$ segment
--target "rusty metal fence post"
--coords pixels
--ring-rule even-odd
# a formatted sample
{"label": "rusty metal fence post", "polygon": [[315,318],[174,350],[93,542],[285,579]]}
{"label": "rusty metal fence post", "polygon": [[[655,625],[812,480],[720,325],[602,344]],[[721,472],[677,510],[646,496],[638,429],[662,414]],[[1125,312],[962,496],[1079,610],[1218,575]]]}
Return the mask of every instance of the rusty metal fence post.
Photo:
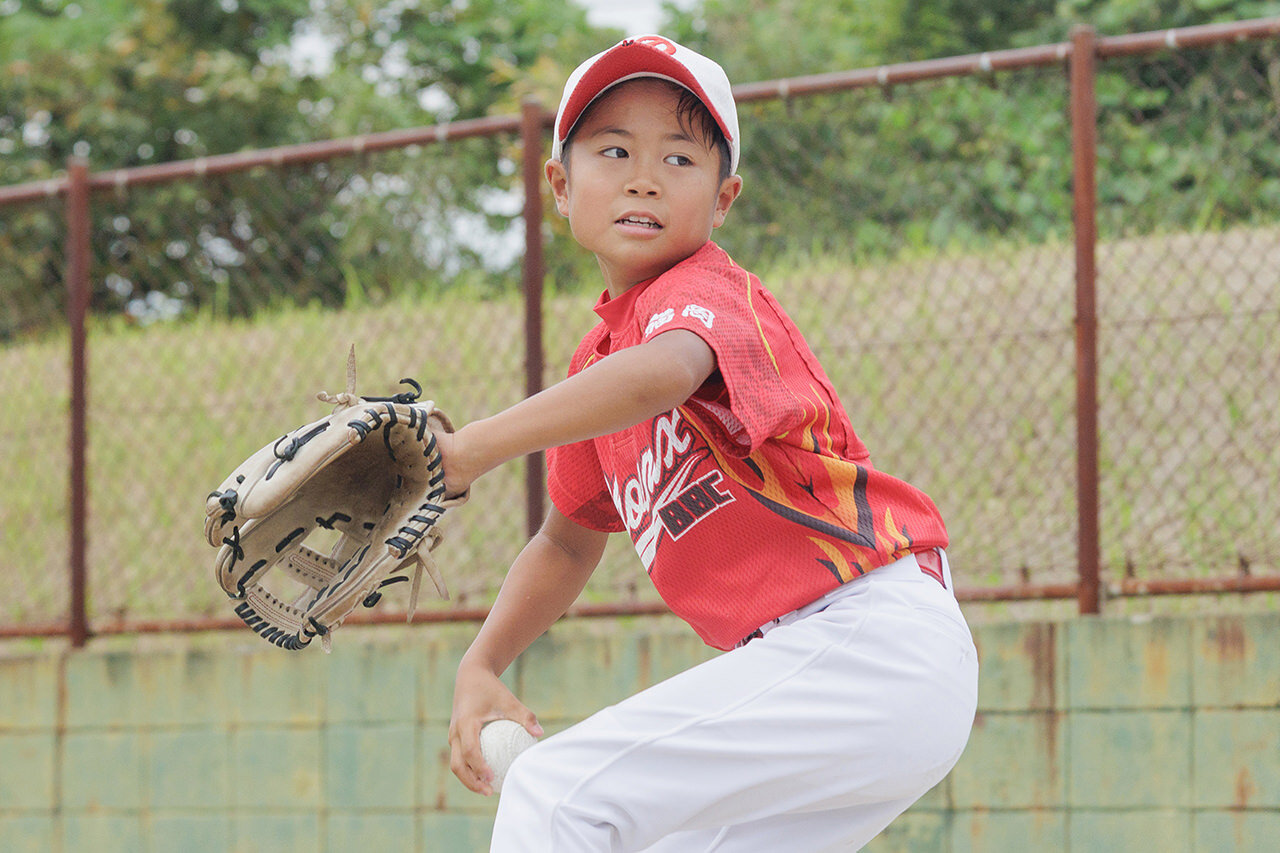
{"label": "rusty metal fence post", "polygon": [[87,411],[86,317],[89,305],[90,221],[89,171],[87,161],[82,158],[72,158],[68,163],[65,198],[67,311],[70,347],[69,520],[69,593],[68,635],[73,647],[83,647],[88,639],[86,546],[87,508],[87,480],[86,461],[87,439]]}
{"label": "rusty metal fence post", "polygon": [[[524,197],[523,212],[525,235],[525,253],[522,266],[522,285],[525,309],[525,340],[526,396],[532,396],[542,389],[544,366],[542,301],[545,272],[542,229],[543,139],[544,111],[537,100],[527,99],[522,103],[520,133],[521,139]],[[527,536],[532,537],[540,527],[544,514],[543,453],[534,453],[526,459],[526,518]]]}
{"label": "rusty metal fence post", "polygon": [[1070,68],[1073,166],[1073,215],[1075,250],[1077,442],[1078,605],[1080,614],[1100,613],[1100,570],[1097,367],[1096,250],[1097,246],[1096,195],[1097,122],[1096,89],[1097,36],[1092,26],[1078,26],[1073,30]]}

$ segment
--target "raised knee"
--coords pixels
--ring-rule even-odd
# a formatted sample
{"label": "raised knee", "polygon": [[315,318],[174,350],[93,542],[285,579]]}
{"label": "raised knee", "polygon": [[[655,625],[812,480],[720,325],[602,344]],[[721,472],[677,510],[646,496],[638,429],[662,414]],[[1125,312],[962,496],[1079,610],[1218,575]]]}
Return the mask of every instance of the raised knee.
{"label": "raised knee", "polygon": [[529,826],[536,826],[557,844],[556,850],[598,852],[619,849],[619,812],[612,804],[600,801],[592,787],[582,785],[584,773],[582,768],[574,769],[574,751],[568,743],[563,750],[553,741],[544,741],[521,753],[510,766],[501,790],[502,808],[510,814],[521,814]]}

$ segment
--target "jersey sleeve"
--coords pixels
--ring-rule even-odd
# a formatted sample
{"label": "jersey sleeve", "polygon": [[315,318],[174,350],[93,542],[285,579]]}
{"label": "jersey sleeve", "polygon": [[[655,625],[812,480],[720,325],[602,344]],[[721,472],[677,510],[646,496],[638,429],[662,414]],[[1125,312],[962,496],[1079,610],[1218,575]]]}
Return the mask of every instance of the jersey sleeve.
{"label": "jersey sleeve", "polygon": [[623,531],[625,527],[615,507],[601,468],[593,440],[548,449],[548,493],[557,510],[574,522],[590,529],[610,533]]}
{"label": "jersey sleeve", "polygon": [[727,263],[720,268],[701,265],[658,280],[642,295],[636,318],[645,328],[644,341],[677,328],[695,333],[709,345],[716,355],[717,374],[686,404],[721,434],[726,450],[744,457],[769,438],[787,433],[805,422],[806,402],[785,382],[779,358],[787,357],[790,324],[779,316],[780,308],[758,281],[742,268]]}
{"label": "jersey sleeve", "polygon": [[[625,527],[616,509],[593,441],[589,440],[547,449],[547,480],[548,494],[557,510],[574,522],[590,529],[606,532],[621,532]],[[605,334],[603,327],[598,327],[585,337],[572,357],[568,373],[571,377],[589,364],[597,344]]]}

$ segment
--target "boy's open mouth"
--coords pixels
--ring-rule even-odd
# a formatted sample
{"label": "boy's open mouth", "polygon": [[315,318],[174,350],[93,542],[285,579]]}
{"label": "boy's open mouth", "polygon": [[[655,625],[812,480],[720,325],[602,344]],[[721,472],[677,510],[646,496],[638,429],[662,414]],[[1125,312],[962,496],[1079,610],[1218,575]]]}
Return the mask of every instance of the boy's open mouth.
{"label": "boy's open mouth", "polygon": [[617,224],[649,228],[656,230],[663,227],[659,222],[649,217],[634,215],[629,215],[616,220]]}

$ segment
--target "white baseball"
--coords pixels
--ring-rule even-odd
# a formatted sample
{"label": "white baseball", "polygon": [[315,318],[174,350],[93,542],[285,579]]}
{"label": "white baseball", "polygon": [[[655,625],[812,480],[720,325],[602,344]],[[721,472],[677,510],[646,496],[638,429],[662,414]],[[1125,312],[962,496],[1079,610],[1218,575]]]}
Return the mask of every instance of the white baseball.
{"label": "white baseball", "polygon": [[510,720],[502,719],[485,724],[480,731],[480,746],[483,757],[493,773],[492,787],[495,792],[500,792],[503,781],[512,763],[518,755],[534,744],[536,740],[522,725]]}

